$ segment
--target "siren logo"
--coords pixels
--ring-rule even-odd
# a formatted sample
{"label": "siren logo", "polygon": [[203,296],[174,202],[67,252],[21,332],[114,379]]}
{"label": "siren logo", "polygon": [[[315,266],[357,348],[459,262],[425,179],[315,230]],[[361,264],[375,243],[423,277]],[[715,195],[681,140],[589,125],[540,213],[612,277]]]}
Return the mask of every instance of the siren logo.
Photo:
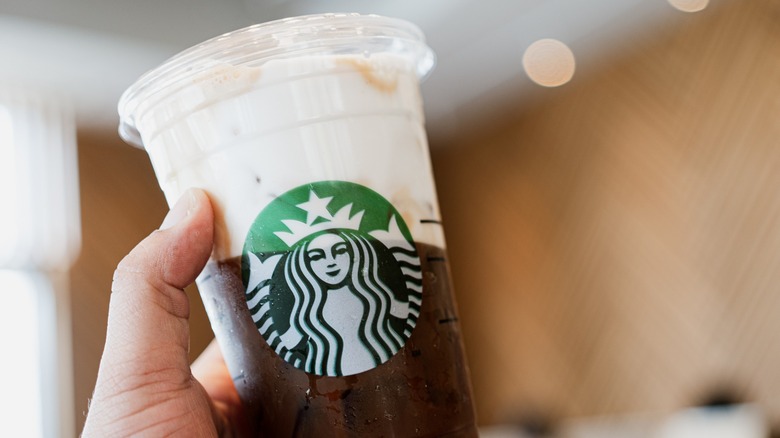
{"label": "siren logo", "polygon": [[242,267],[247,303],[253,320],[261,335],[280,357],[297,368],[316,375],[339,376],[352,375],[374,368],[388,360],[403,347],[415,326],[421,309],[422,289],[420,261],[410,233],[401,216],[389,202],[376,192],[357,184],[339,181],[325,181],[300,186],[281,195],[260,212],[250,230],[244,246]]}

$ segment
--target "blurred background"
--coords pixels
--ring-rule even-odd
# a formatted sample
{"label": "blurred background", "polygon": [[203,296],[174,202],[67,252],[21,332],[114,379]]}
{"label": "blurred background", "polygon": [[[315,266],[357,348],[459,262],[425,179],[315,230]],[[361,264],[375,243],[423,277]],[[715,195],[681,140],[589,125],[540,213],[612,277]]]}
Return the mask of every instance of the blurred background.
{"label": "blurred background", "polygon": [[[188,0],[118,2],[90,0],[0,0],[0,327],[0,344],[5,352],[0,379],[0,419],[10,436],[77,436],[83,425],[103,346],[112,273],[120,258],[159,224],[168,210],[145,152],[126,145],[118,137],[115,105],[122,91],[144,72],[178,51],[228,30],[287,16],[329,11],[369,12],[409,19],[421,27],[438,56],[438,66],[423,86],[432,153],[480,425],[485,436],[648,437],[708,436],[767,437],[780,421],[780,171],[780,49],[780,3],[773,0],[434,0],[430,1]],[[193,287],[193,359],[213,337]]]}

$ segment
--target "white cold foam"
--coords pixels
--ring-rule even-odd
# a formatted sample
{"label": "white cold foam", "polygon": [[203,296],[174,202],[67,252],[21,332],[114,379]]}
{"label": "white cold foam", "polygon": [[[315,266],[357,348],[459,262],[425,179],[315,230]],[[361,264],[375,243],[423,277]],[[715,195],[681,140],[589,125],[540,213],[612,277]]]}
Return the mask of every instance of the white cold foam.
{"label": "white cold foam", "polygon": [[390,201],[400,211],[416,242],[445,247],[440,224],[421,222],[440,219],[425,134],[417,77],[409,61],[397,55],[348,56],[344,55],[271,61],[260,67],[233,67],[220,65],[192,81],[191,86],[143,114],[139,126],[162,188],[170,206],[190,187],[201,187],[210,194],[228,237],[218,228],[216,258],[222,259],[241,255],[245,237],[257,214],[278,195],[306,183],[325,180],[351,181],[373,189]]}

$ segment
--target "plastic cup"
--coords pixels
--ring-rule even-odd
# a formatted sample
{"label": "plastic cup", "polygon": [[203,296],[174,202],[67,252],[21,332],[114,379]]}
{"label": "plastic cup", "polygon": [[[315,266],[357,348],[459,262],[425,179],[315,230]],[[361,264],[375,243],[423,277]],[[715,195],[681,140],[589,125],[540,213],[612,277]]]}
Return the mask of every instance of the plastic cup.
{"label": "plastic cup", "polygon": [[404,21],[371,15],[329,14],[292,18],[253,26],[214,38],[177,55],[143,76],[124,93],[119,104],[121,137],[146,149],[169,206],[190,186],[207,190],[215,210],[215,248],[197,283],[213,329],[255,433],[270,436],[476,436],[468,374],[446,258],[445,245],[425,134],[419,82],[434,66],[434,56],[418,28]]}

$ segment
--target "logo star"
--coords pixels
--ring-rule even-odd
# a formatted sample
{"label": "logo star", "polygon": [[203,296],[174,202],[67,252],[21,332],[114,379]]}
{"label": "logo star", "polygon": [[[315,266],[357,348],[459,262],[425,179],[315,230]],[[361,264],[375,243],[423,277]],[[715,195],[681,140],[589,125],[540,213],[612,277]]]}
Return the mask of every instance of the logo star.
{"label": "logo star", "polygon": [[311,225],[319,216],[329,220],[333,219],[331,213],[327,210],[327,206],[332,199],[332,196],[323,198],[320,198],[311,190],[309,196],[309,201],[296,205],[296,206],[307,212],[307,225]]}

